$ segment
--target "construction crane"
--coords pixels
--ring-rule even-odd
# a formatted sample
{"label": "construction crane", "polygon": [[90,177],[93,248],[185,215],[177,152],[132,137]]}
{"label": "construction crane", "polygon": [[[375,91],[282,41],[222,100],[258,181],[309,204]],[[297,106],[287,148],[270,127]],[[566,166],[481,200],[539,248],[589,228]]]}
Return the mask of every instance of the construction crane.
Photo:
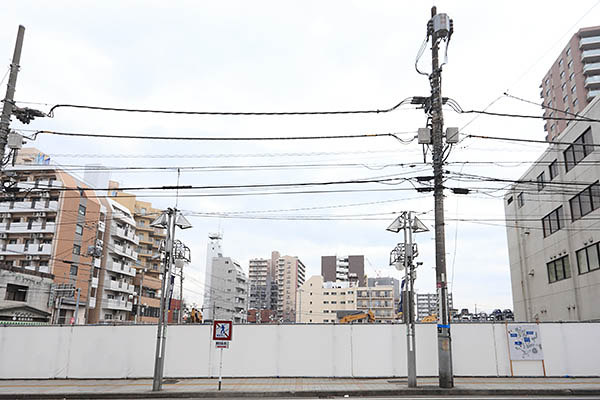
{"label": "construction crane", "polygon": [[366,320],[370,323],[374,323],[375,321],[375,317],[372,311],[370,310],[366,312],[358,312],[345,315],[344,317],[340,318],[340,323],[342,324],[347,323],[351,323]]}

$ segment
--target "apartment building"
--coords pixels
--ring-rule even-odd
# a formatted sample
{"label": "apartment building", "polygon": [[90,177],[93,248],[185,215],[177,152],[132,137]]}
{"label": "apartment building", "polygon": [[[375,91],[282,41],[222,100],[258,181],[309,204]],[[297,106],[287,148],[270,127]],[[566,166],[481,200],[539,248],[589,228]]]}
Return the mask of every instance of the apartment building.
{"label": "apartment building", "polygon": [[250,286],[249,299],[249,310],[267,310],[274,313],[277,309],[278,286],[271,276],[271,260],[258,258],[249,260],[249,282]]}
{"label": "apartment building", "polygon": [[[416,309],[417,307],[416,316],[417,320],[421,320],[426,317],[432,315],[438,315],[439,306],[438,297],[437,293],[424,293],[422,294],[416,294]],[[452,295],[450,292],[448,295],[448,308],[453,310],[453,304]]]}
{"label": "apartment building", "polygon": [[297,256],[280,256],[275,260],[276,270],[276,275],[274,278],[278,284],[277,313],[277,318],[283,322],[296,322],[297,303],[296,305],[298,289],[305,283],[305,275],[306,267]]}
{"label": "apartment building", "polygon": [[356,286],[366,286],[364,270],[364,255],[352,255],[350,256],[321,256],[321,274],[324,278],[326,282],[350,282],[351,285]]}
{"label": "apartment building", "polygon": [[98,295],[99,301],[90,313],[92,322],[104,323],[109,322],[125,322],[130,320],[135,292],[133,280],[136,275],[137,251],[139,240],[136,234],[136,226],[132,215],[127,208],[111,199],[102,199],[108,210],[106,223],[107,227],[104,236],[104,250],[102,256],[102,267],[99,278]]}
{"label": "apartment building", "polygon": [[136,272],[133,283],[135,287],[135,295],[131,315],[132,320],[139,323],[157,323],[160,310],[160,302],[162,269],[161,246],[166,238],[166,232],[164,228],[150,227],[151,222],[160,215],[162,211],[153,207],[152,203],[138,200],[135,196],[118,190],[118,183],[109,181],[110,193],[116,202],[126,207],[133,216],[135,223],[135,234],[138,239],[138,261],[135,266]]}
{"label": "apartment building", "polygon": [[357,288],[350,287],[347,282],[341,283],[325,282],[323,277],[319,275],[310,277],[299,289],[297,296],[298,311],[296,315],[296,322],[301,323],[333,323],[337,322],[337,312],[340,311],[356,310]]}
{"label": "apartment building", "polygon": [[222,235],[217,233],[210,233],[207,251],[207,256],[204,303],[202,309],[204,320],[227,319],[231,320],[237,323],[247,323],[248,313],[249,289],[249,281],[247,276],[238,262],[229,257],[224,257],[222,250]]}
{"label": "apartment building", "polygon": [[359,311],[366,311],[371,310],[375,316],[376,322],[392,322],[397,318],[394,308],[394,285],[378,285],[373,287],[360,287],[356,288],[356,309]]}
{"label": "apartment building", "polygon": [[[504,202],[515,321],[587,321],[600,319],[600,308],[597,303],[600,298],[600,233],[600,150],[600,129],[596,123],[579,121],[569,124],[557,139],[566,145],[551,145],[507,192],[504,197]],[[582,112],[584,116],[595,119],[600,118],[600,97],[595,97]]]}
{"label": "apartment building", "polygon": [[[104,219],[106,211],[92,189],[79,179],[46,162],[48,158],[36,149],[27,148],[21,150],[14,166],[5,167],[4,181],[15,184],[0,194],[0,260],[6,281],[21,279],[23,283],[18,292],[28,291],[25,296],[16,296],[24,307],[39,309],[42,316],[50,309],[52,315],[48,320],[55,323],[84,323],[86,306],[95,307],[101,260],[91,258],[88,248],[97,246],[97,239],[102,237],[104,226],[100,221]],[[52,284],[47,294],[47,307],[42,307],[38,296],[33,294],[39,287],[30,271],[43,280],[52,279]],[[4,293],[5,299],[15,295]]]}
{"label": "apartment building", "polygon": [[[579,113],[590,103],[592,99],[600,93],[600,26],[581,29],[573,35],[552,66],[545,75],[540,86],[543,103],[547,107],[543,116],[547,118],[558,117],[569,117],[561,110],[574,114]],[[568,125],[570,121],[547,119],[544,128],[547,132],[546,140],[551,141],[558,137]]]}

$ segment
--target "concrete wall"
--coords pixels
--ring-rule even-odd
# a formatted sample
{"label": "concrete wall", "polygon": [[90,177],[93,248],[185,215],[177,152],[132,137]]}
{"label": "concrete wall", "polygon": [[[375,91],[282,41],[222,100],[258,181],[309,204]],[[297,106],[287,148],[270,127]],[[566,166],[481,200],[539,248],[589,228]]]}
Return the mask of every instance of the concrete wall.
{"label": "concrete wall", "polygon": [[[223,351],[223,377],[389,377],[406,375],[406,340],[404,326],[391,324],[359,325],[308,324],[304,325],[234,325],[231,347]],[[134,326],[0,327],[0,378],[135,378],[152,376],[156,333],[156,326]],[[596,342],[600,335],[600,323],[543,323],[540,327],[547,376],[600,376],[600,348]],[[458,376],[511,376],[505,325],[501,324],[457,324],[452,327],[454,373]],[[165,377],[213,377],[218,375],[219,354],[211,340],[211,325],[184,326],[169,326],[166,354]],[[436,325],[420,323],[417,327],[417,371],[419,376],[437,376],[437,350]],[[537,361],[514,361],[513,374],[524,376],[543,376],[542,362]]]}

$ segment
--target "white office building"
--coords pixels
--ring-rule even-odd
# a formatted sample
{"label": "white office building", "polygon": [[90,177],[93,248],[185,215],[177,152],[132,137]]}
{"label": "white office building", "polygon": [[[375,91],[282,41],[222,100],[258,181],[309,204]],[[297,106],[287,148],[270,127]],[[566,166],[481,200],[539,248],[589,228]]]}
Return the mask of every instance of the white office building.
{"label": "white office building", "polygon": [[[600,222],[600,125],[592,122],[571,122],[555,141],[566,144],[550,144],[547,149],[507,193],[504,198],[515,321],[583,321],[600,319],[600,264],[599,260]],[[600,118],[600,97],[596,97],[581,114],[596,119]]]}

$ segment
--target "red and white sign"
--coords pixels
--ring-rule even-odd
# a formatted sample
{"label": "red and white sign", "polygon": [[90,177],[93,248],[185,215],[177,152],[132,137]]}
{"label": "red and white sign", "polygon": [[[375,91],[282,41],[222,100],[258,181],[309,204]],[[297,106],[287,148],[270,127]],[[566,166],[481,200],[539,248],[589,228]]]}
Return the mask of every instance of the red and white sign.
{"label": "red and white sign", "polygon": [[219,320],[215,320],[213,323],[213,340],[218,341],[232,341],[232,321]]}

